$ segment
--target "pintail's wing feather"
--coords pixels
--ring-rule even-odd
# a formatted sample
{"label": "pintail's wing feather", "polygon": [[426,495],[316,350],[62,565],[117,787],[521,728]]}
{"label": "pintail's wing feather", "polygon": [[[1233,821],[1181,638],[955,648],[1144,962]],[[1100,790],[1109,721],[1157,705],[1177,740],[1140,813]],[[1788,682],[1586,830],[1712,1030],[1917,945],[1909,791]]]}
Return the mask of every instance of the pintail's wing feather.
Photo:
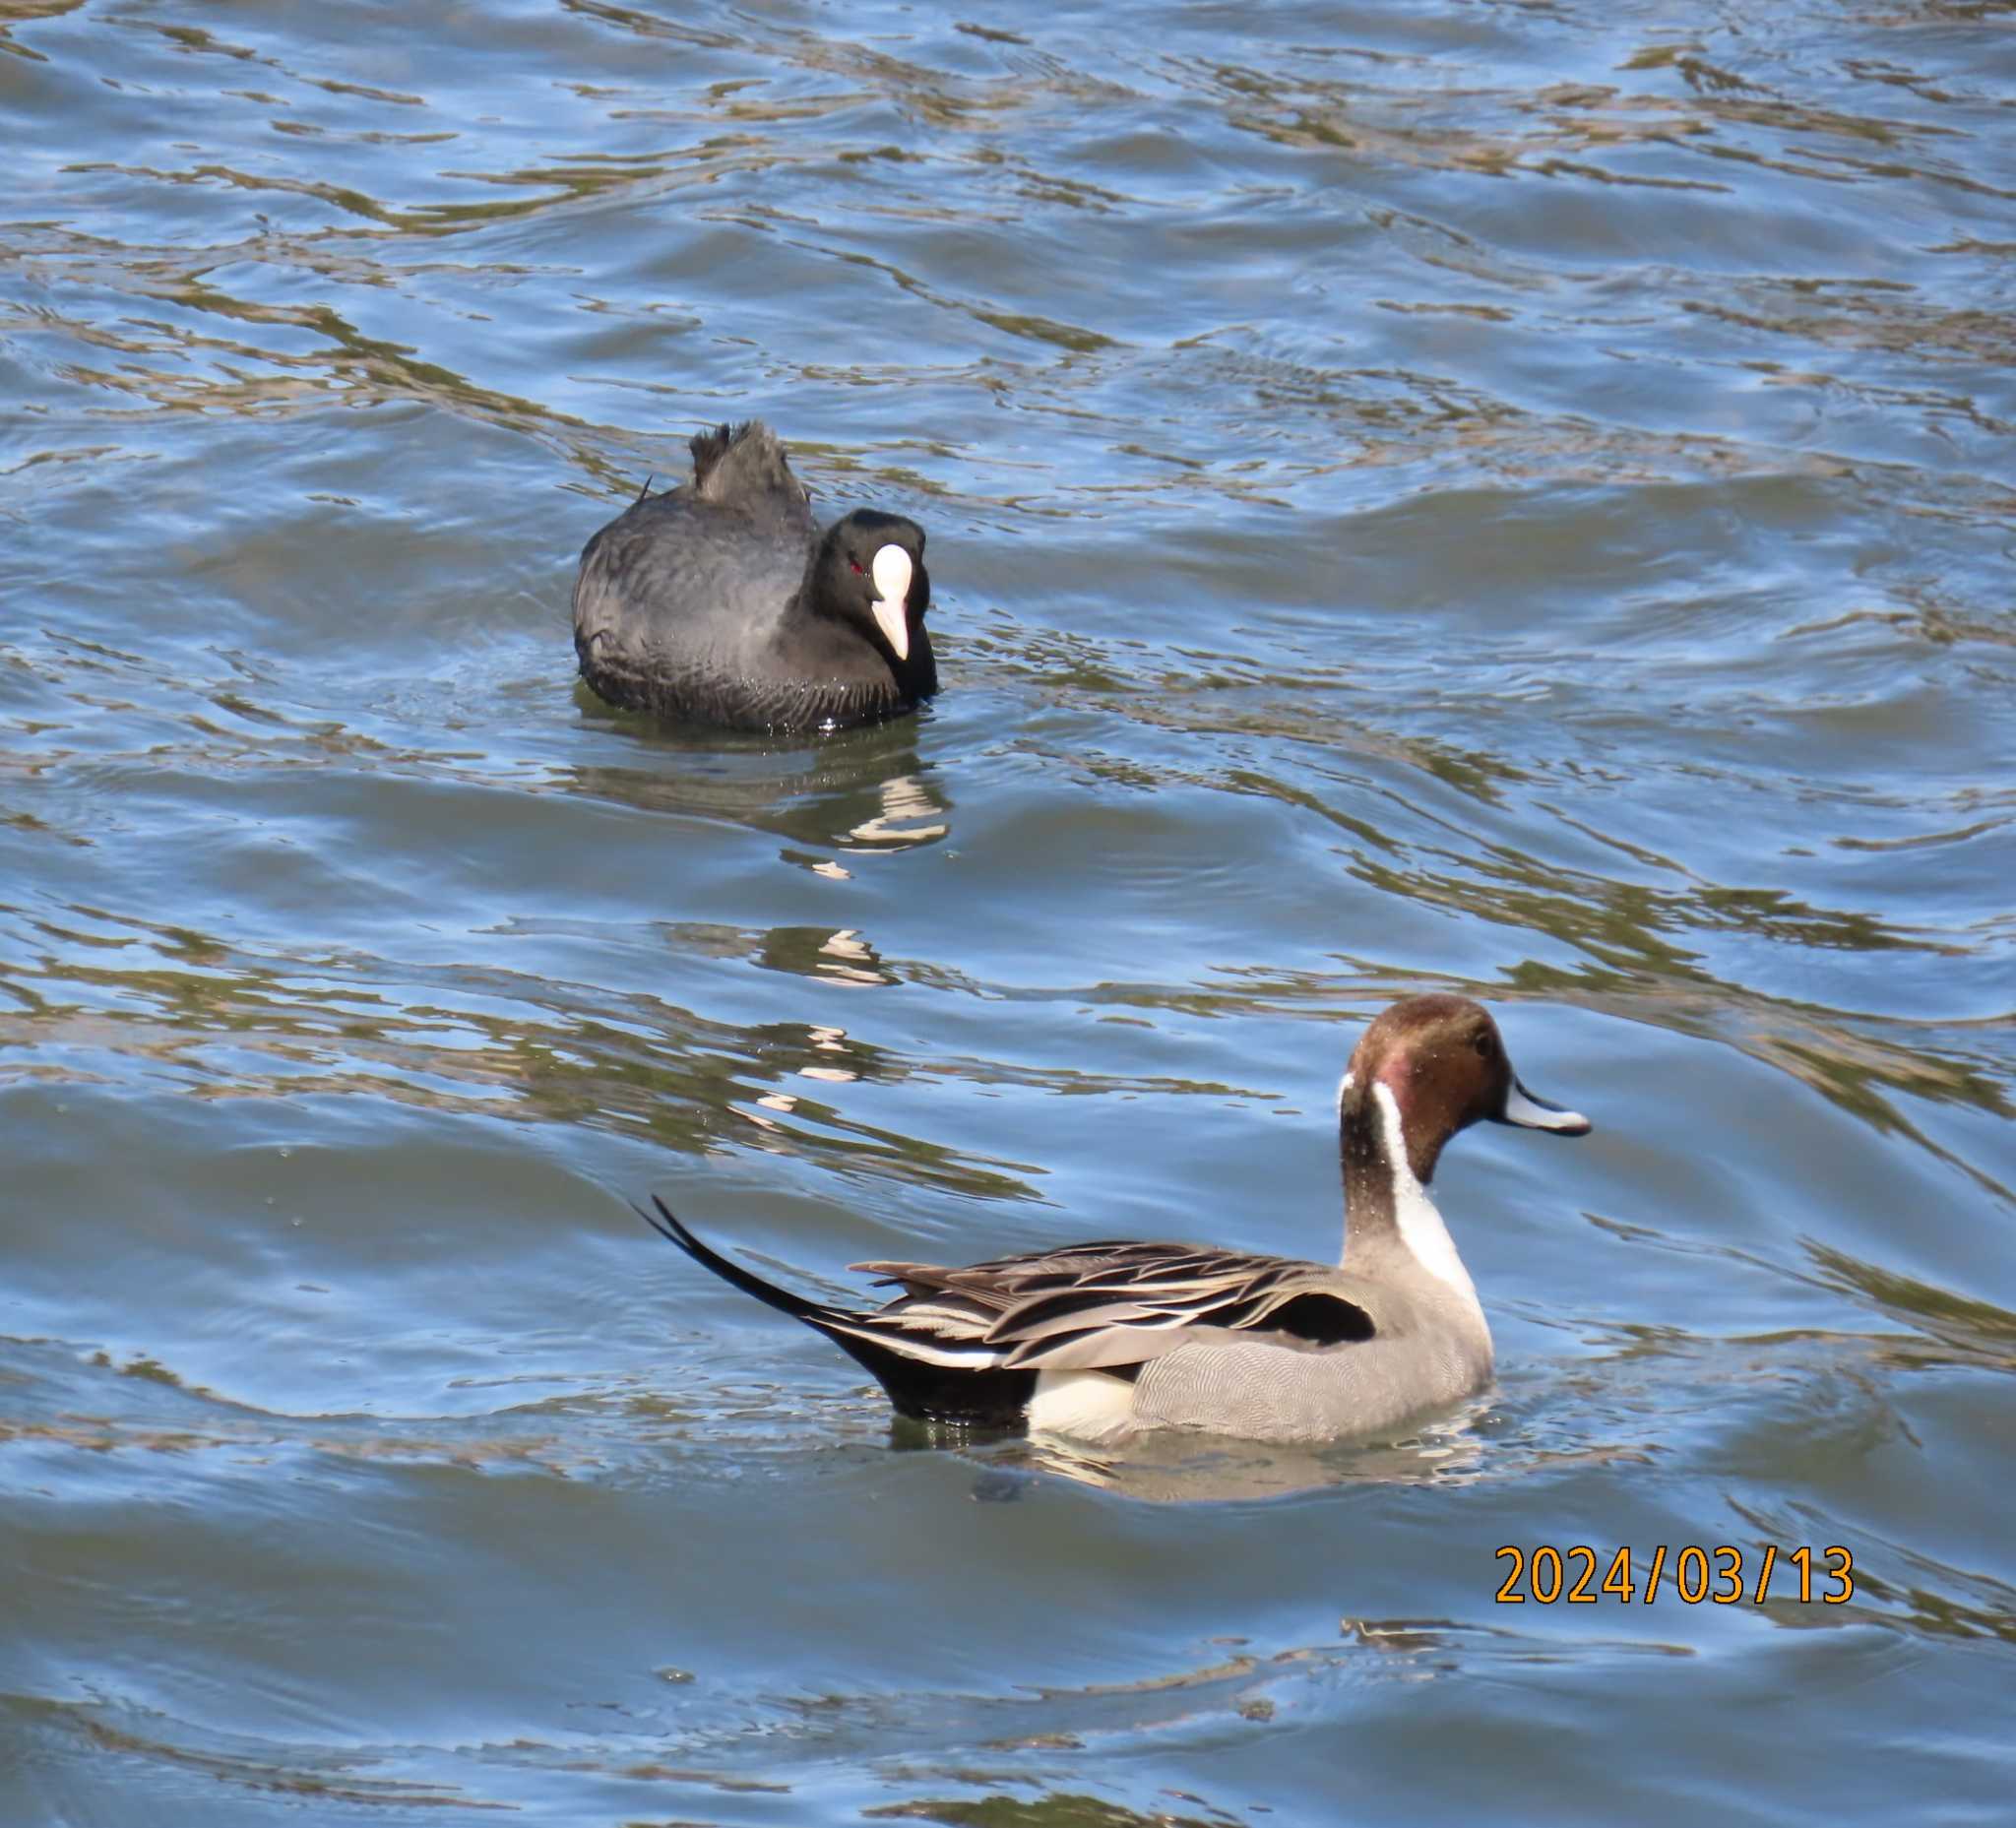
{"label": "pintail's wing feather", "polygon": [[655,1229],[725,1281],[827,1335],[878,1378],[901,1413],[934,1418],[1014,1420],[1042,1370],[1105,1369],[1123,1374],[1195,1341],[1243,1334],[1308,1350],[1356,1343],[1374,1336],[1374,1319],[1340,1271],[1310,1262],[1160,1243],[1105,1240],[959,1267],[873,1260],[853,1267],[905,1292],[879,1310],[852,1310],[817,1302],[779,1288],[704,1244],[659,1200],[656,1213],[638,1208]]}
{"label": "pintail's wing feather", "polygon": [[999,1351],[1006,1366],[1080,1368],[1148,1361],[1189,1342],[1197,1329],[1278,1334],[1310,1347],[1353,1343],[1373,1337],[1374,1321],[1335,1269],[1308,1262],[1174,1244],[1106,1240],[958,1268],[883,1261],[854,1265],[907,1293],[882,1311],[893,1318],[914,1317],[950,1331],[971,1327],[978,1341]]}

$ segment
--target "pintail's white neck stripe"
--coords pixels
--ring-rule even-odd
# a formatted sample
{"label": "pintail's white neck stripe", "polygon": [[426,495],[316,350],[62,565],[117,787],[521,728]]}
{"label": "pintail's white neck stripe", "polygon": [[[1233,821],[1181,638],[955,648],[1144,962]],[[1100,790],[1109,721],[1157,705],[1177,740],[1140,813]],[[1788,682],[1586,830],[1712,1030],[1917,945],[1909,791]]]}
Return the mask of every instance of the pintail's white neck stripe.
{"label": "pintail's white neck stripe", "polygon": [[1375,1080],[1370,1093],[1380,1114],[1381,1143],[1392,1185],[1394,1215],[1400,1240],[1422,1268],[1475,1302],[1475,1288],[1436,1206],[1411,1167],[1400,1107],[1391,1088]]}

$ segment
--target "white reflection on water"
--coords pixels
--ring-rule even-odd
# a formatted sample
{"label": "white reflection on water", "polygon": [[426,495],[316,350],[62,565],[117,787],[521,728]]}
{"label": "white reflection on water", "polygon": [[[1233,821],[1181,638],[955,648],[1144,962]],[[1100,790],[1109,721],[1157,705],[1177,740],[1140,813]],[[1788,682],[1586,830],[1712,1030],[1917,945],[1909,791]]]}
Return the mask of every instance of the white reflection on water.
{"label": "white reflection on water", "polygon": [[[1147,1432],[1110,1448],[1092,1448],[1057,1434],[1041,1433],[981,1451],[989,1466],[974,1493],[980,1500],[1014,1499],[1031,1474],[1051,1475],[1134,1499],[1159,1504],[1190,1504],[1264,1499],[1351,1484],[1422,1484],[1464,1481],[1483,1475],[1487,1443],[1475,1432],[1491,1406],[1480,1400],[1425,1424],[1403,1441],[1288,1446],[1175,1432]],[[956,1436],[911,1423],[896,1426],[900,1445],[952,1445]]]}
{"label": "white reflection on water", "polygon": [[[918,775],[903,775],[881,783],[882,813],[852,827],[850,835],[859,846],[880,849],[909,847],[945,836],[949,830],[949,809]],[[927,824],[916,824],[920,820],[933,820]]]}

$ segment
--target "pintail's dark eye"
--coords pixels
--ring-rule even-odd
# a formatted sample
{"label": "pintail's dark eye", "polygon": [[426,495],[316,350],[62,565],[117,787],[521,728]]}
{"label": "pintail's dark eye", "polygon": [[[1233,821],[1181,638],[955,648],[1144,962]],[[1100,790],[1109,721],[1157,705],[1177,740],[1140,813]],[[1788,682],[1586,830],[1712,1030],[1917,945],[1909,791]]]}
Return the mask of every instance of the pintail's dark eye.
{"label": "pintail's dark eye", "polygon": [[1494,1057],[1497,1051],[1497,1042],[1495,1037],[1489,1030],[1479,1032],[1475,1039],[1474,1043],[1476,1051],[1481,1059],[1488,1060]]}

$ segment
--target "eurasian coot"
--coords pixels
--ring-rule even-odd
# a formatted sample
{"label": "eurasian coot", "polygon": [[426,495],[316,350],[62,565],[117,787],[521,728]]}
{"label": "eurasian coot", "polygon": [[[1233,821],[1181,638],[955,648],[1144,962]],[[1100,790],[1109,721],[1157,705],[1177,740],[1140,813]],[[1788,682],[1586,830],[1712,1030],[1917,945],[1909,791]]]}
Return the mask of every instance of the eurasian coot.
{"label": "eurasian coot", "polygon": [[582,675],[610,704],[738,728],[804,731],[859,725],[912,710],[937,688],[934,655],[923,621],[930,598],[922,530],[906,517],[857,509],[820,533],[781,444],[767,426],[754,420],[700,433],[691,442],[695,470],[690,482],[639,500],[587,542],[573,594],[575,640]]}

